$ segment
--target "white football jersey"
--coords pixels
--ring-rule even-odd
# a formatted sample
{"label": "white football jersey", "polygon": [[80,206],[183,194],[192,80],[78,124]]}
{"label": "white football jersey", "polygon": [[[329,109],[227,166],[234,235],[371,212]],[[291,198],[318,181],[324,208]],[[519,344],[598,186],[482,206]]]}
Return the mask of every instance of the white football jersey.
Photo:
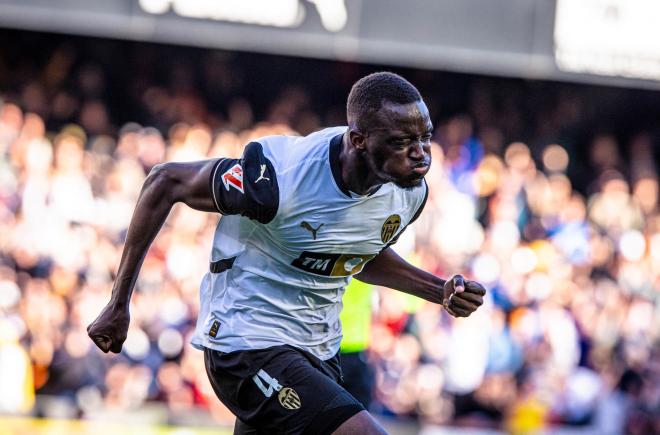
{"label": "white football jersey", "polygon": [[210,180],[216,206],[223,215],[215,231],[210,267],[201,284],[201,307],[192,344],[198,348],[206,347],[223,352],[264,348],[286,344],[306,350],[324,361],[338,352],[342,335],[339,317],[343,292],[352,275],[360,272],[366,263],[395,241],[404,228],[419,215],[427,198],[428,188],[425,182],[417,187],[405,189],[389,182],[369,195],[361,196],[348,191],[343,185],[338,164],[345,126],[321,130],[305,137],[285,136],[269,136],[248,144],[241,159],[219,159]]}

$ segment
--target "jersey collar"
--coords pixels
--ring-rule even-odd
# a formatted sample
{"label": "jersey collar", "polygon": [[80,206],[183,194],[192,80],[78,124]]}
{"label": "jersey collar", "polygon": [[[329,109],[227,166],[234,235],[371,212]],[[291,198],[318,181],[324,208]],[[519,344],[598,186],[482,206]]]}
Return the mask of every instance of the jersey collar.
{"label": "jersey collar", "polygon": [[353,192],[348,189],[344,182],[341,174],[340,155],[342,148],[342,141],[344,132],[333,137],[330,142],[329,151],[329,158],[332,175],[336,184],[342,192],[345,195],[350,198],[357,199],[369,197],[376,193],[383,185],[379,186],[367,195],[360,195]]}

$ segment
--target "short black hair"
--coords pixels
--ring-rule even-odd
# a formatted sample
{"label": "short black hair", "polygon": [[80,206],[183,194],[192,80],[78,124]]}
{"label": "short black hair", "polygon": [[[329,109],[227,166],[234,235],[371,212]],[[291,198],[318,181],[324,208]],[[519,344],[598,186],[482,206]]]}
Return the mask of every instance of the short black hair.
{"label": "short black hair", "polygon": [[376,112],[380,109],[385,101],[401,104],[407,104],[416,102],[422,100],[421,95],[414,85],[399,75],[391,72],[378,72],[366,76],[357,81],[352,87],[347,100],[347,117],[349,124],[353,123],[360,129],[364,121],[368,119]]}

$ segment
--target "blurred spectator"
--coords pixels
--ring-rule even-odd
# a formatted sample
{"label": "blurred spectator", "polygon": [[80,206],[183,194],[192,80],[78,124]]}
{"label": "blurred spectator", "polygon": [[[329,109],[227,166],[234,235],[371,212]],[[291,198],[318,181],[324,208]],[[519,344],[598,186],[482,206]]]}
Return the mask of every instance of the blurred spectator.
{"label": "blurred spectator", "polygon": [[[34,386],[30,361],[26,351],[21,347],[18,340],[19,334],[11,320],[3,319],[0,322],[0,389],[3,393],[0,397],[0,413],[19,414],[27,414],[34,405]],[[4,295],[5,299],[18,298],[18,289],[14,289],[9,281],[4,281],[2,291],[9,293]]]}

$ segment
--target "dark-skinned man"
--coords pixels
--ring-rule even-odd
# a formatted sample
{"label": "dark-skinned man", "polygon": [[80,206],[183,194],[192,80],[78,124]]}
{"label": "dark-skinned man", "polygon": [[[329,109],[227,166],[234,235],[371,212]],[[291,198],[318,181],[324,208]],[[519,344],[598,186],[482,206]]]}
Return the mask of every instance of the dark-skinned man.
{"label": "dark-skinned man", "polygon": [[326,128],[305,137],[269,136],[247,144],[241,159],[222,158],[190,163],[167,163],[156,166],[146,178],[132,218],[110,301],[88,329],[88,334],[102,351],[120,352],[129,327],[129,302],[144,256],[175,202],[182,202],[199,211],[222,213],[214,238],[209,270],[200,286],[200,310],[192,345],[204,352],[207,373],[217,397],[237,416],[235,433],[292,434],[380,434],[384,431],[362,405],[343,388],[338,353],[342,334],[339,318],[343,290],[354,274],[366,283],[389,287],[441,304],[452,316],[467,317],[480,306],[486,290],[478,283],[455,276],[446,281],[407,263],[390,248],[404,229],[420,215],[429,191],[424,178],[431,164],[430,143],[433,128],[426,105],[415,87],[398,75],[384,72],[368,75],[354,84],[347,100],[348,127]]}

